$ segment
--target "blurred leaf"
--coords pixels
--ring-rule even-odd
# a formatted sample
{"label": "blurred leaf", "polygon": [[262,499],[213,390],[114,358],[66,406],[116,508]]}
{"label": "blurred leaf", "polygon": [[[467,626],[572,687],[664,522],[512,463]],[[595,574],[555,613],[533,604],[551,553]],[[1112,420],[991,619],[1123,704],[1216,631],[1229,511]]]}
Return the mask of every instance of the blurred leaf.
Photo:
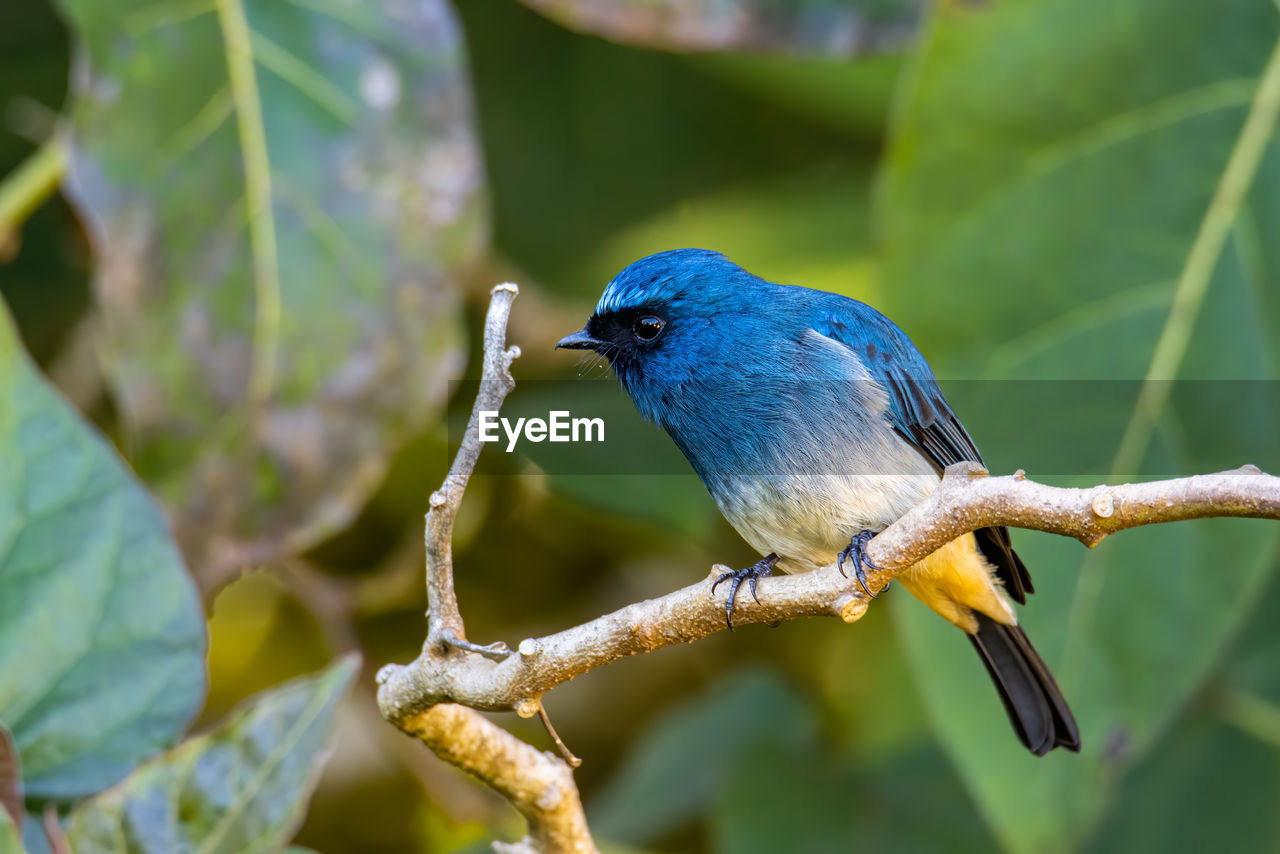
{"label": "blurred leaf", "polygon": [[[319,669],[334,655],[317,623],[322,618],[303,607],[297,600],[306,582],[291,571],[275,572],[250,571],[221,589],[212,603],[208,620],[209,648],[207,660],[211,688],[199,721],[209,723],[225,716],[247,695],[265,690],[292,677]],[[331,616],[327,622],[338,623],[342,618]]]}
{"label": "blurred leaf", "polygon": [[51,7],[44,3],[19,3],[6,7],[5,26],[0,31],[0,109],[5,116],[0,125],[0,174],[7,173],[31,153],[34,139],[41,139],[51,130],[57,110],[65,98],[68,54],[65,27]]}
{"label": "blurred leaf", "polygon": [[346,523],[382,477],[390,453],[434,415],[460,362],[455,276],[483,241],[482,167],[472,130],[462,44],[450,7],[442,0],[355,5],[334,0],[221,0],[184,4],[161,0],[62,0],[82,42],[82,65],[72,122],[73,163],[69,189],[90,224],[99,263],[95,285],[103,314],[106,367],[127,432],[127,448],[139,471],[176,510],[180,542],[196,569],[228,569],[298,551]]}
{"label": "blurred leaf", "polygon": [[[742,751],[729,758],[729,768],[717,793],[711,818],[714,850],[728,854],[763,854],[782,851],[806,854],[861,848],[862,835],[859,831],[867,816],[868,787],[850,764],[834,756],[821,754],[813,744],[800,751],[779,744],[744,745]],[[898,850],[907,850],[902,840]]]}
{"label": "blurred leaf", "polygon": [[1274,851],[1280,849],[1280,832],[1273,806],[1280,797],[1280,768],[1275,751],[1261,748],[1256,741],[1200,713],[1179,724],[1157,750],[1121,784],[1107,820],[1085,850],[1092,852],[1201,852],[1225,846],[1234,851]]}
{"label": "blurred leaf", "polygon": [[917,0],[734,0],[522,0],[525,4],[568,27],[636,46],[682,51],[747,50],[842,55],[899,48],[913,35],[924,4]]}
{"label": "blurred leaf", "polygon": [[[885,238],[893,284],[889,306],[927,350],[953,354],[978,347],[986,351],[1010,339],[1057,330],[1054,325],[1082,314],[1094,325],[1126,310],[1121,301],[1155,287],[1170,294],[1248,109],[1276,33],[1275,9],[1249,0],[1230,0],[1210,5],[1187,0],[1139,0],[1126,4],[1036,0],[969,8],[940,3],[932,32],[908,76],[881,182],[877,227]],[[1257,205],[1275,208],[1274,191],[1257,195]],[[1140,341],[1131,347],[1149,357],[1150,341]],[[1171,59],[1152,69],[1153,51]],[[1228,253],[1250,249],[1243,242]]]}
{"label": "blurred leaf", "polygon": [[12,736],[6,728],[0,725],[0,814],[6,815],[17,829],[21,830],[24,812],[24,803],[20,759]]}
{"label": "blurred leaf", "polygon": [[[1242,0],[1213,4],[1148,0],[1124,5],[1040,0],[965,9],[942,3],[900,113],[883,185],[880,213],[888,242],[888,309],[924,346],[941,372],[979,368],[978,348],[995,356],[987,377],[1114,379],[1146,376],[1190,249],[1238,136],[1278,32],[1274,7]],[[1023,615],[1029,633],[1057,674],[1082,726],[1085,753],[1036,759],[1020,750],[977,658],[953,629],[904,596],[893,597],[901,633],[935,726],[1000,841],[1016,851],[1068,849],[1093,827],[1118,775],[1151,747],[1218,658],[1275,564],[1276,528],[1233,519],[1129,531],[1086,554],[1070,540],[1019,532],[1015,543],[1035,576],[1039,595]],[[1277,360],[1263,295],[1276,290],[1274,243],[1254,238],[1253,202],[1274,206],[1275,183],[1257,182],[1207,283],[1207,297],[1181,299],[1199,310],[1176,374],[1178,379],[1269,379]],[[1245,417],[1227,417],[1204,398],[1172,387],[1140,471],[1186,474],[1240,462],[1278,429],[1273,386],[1258,382]],[[999,407],[962,414],[977,439],[1019,429],[1017,395],[1007,394]],[[1082,460],[1111,459],[1121,436],[1080,430],[1074,452]],[[998,471],[1019,464],[990,443],[989,460]],[[1063,405],[1055,414],[1068,423],[1081,416]],[[1124,424],[1134,393],[1117,403]]]}
{"label": "blurred leaf", "polygon": [[699,480],[692,474],[687,475],[655,474],[629,474],[602,475],[552,475],[551,482],[558,493],[576,500],[594,512],[614,514],[629,521],[647,521],[655,523],[663,529],[694,537],[704,535],[715,521],[714,507]]}
{"label": "blurred leaf", "polygon": [[895,754],[874,768],[858,768],[849,757],[834,755],[815,742],[799,750],[777,743],[765,743],[747,747],[733,757],[711,814],[714,849],[725,854],[761,854],[783,851],[799,854],[853,850],[902,851],[990,852],[994,845],[939,751],[913,750]]}
{"label": "blurred leaf", "polygon": [[1247,691],[1273,703],[1280,704],[1280,669],[1275,665],[1280,659],[1280,637],[1274,616],[1280,608],[1280,585],[1274,577],[1268,590],[1259,597],[1254,607],[1253,617],[1225,662],[1223,677],[1231,686]]}
{"label": "blurred leaf", "polygon": [[[505,256],[556,293],[596,301],[605,282],[581,276],[578,266],[619,229],[672,207],[691,195],[824,163],[847,162],[851,154],[849,134],[777,100],[725,81],[706,66],[719,64],[720,55],[694,57],[630,49],[598,39],[581,37],[555,25],[517,2],[458,3],[458,11],[465,21],[488,166],[494,188],[495,240]],[[879,152],[877,147],[856,153],[868,162]],[[509,72],[512,67],[523,69],[517,80]]]}
{"label": "blurred leaf", "polygon": [[709,248],[724,252],[736,262],[764,278],[835,291],[871,300],[877,279],[870,248],[868,201],[871,179],[869,167],[822,166],[779,177],[762,178],[686,199],[674,208],[620,233],[593,255],[588,271],[602,286],[628,264],[653,252],[688,246]]}
{"label": "blurred leaf", "polygon": [[325,759],[338,705],[358,667],[358,659],[348,656],[317,677],[301,679],[260,695],[212,733],[188,741],[162,757],[143,766],[118,785],[86,801],[72,811],[67,836],[77,854],[194,850],[204,854],[276,850],[285,845],[301,820]]}
{"label": "blurred leaf", "polygon": [[856,139],[881,145],[904,62],[900,54],[866,57],[855,60],[840,59],[767,56],[739,53],[709,54],[697,60],[697,68],[796,115],[815,119]]}
{"label": "blurred leaf", "polygon": [[53,854],[45,834],[42,822],[42,815],[36,813],[28,812],[25,817],[21,833],[22,850],[28,854]]}
{"label": "blurred leaf", "polygon": [[38,376],[21,350],[6,312],[0,307],[0,590],[0,719],[12,733],[22,759],[27,798],[68,800],[96,791],[122,777],[141,760],[172,743],[197,710],[204,690],[204,622],[195,592],[161,514],[113,453]]}
{"label": "blurred leaf", "polygon": [[817,727],[814,713],[806,698],[767,672],[739,671],[728,676],[710,689],[707,694],[660,716],[647,731],[634,740],[616,775],[599,797],[590,805],[589,816],[593,831],[602,837],[628,844],[645,844],[705,813],[726,782],[736,754],[760,743],[776,744],[793,751],[816,740]]}
{"label": "blurred leaf", "polygon": [[23,848],[20,835],[18,829],[5,811],[0,810],[0,854],[22,854]]}

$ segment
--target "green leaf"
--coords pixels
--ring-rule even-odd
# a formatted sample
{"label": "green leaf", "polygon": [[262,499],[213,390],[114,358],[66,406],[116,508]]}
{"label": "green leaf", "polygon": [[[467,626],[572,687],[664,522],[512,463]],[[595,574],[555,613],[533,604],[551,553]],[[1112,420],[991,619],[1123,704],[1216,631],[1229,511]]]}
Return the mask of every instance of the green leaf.
{"label": "green leaf", "polygon": [[[873,144],[877,152],[881,145],[904,60],[901,53],[864,57],[855,62],[835,60],[825,57],[766,56],[742,53],[719,53],[702,56],[695,65],[698,70],[724,81],[755,97],[776,105],[791,114],[818,121],[855,139]],[[785,217],[775,217],[775,224],[785,224]],[[807,216],[808,211],[797,209],[795,214]]]}
{"label": "green leaf", "polygon": [[874,258],[871,251],[868,194],[871,177],[869,167],[820,165],[779,176],[757,178],[748,183],[728,186],[683,200],[679,206],[622,231],[591,256],[581,275],[603,283],[636,258],[677,246],[700,246],[720,250],[754,273],[773,280],[802,282],[809,287],[832,290],[868,300],[875,285]]}
{"label": "green leaf", "polygon": [[[1275,851],[1280,845],[1280,833],[1272,807],[1280,796],[1280,769],[1274,750],[1260,749],[1260,743],[1199,713],[1178,724],[1166,741],[1119,786],[1115,804],[1096,838],[1085,849],[1092,852],[1183,851],[1207,851],[1221,844],[1224,833],[1229,833],[1230,849],[1240,851]],[[1206,785],[1210,781],[1230,781],[1227,785]]]}
{"label": "green leaf", "polygon": [[777,743],[793,751],[816,740],[817,725],[813,710],[804,697],[769,673],[741,671],[722,680],[705,695],[663,715],[633,743],[616,776],[589,808],[590,825],[599,836],[632,845],[647,843],[705,813],[724,783],[737,753],[759,743]]}
{"label": "green leaf", "polygon": [[385,5],[318,0],[62,0],[82,47],[70,135],[73,151],[69,192],[92,228],[106,370],[125,428],[129,458],[175,511],[180,541],[196,572],[221,572],[304,549],[346,523],[380,480],[391,452],[435,415],[460,364],[456,274],[484,242],[483,168],[472,128],[461,35],[445,0]]}
{"label": "green leaf", "polygon": [[24,812],[24,802],[20,759],[12,736],[6,728],[0,725],[0,813],[8,817],[20,831]]}
{"label": "green leaf", "polygon": [[22,854],[23,848],[20,835],[14,823],[4,810],[0,810],[0,854]]}
{"label": "green leaf", "polygon": [[162,757],[144,765],[117,786],[82,803],[71,813],[67,837],[76,854],[187,851],[205,854],[276,851],[286,844],[301,820],[327,754],[338,704],[359,667],[355,656],[345,658],[316,677],[304,678],[259,695],[210,734],[189,740]]}
{"label": "green leaf", "polygon": [[577,0],[522,0],[525,4],[569,28],[634,45],[680,51],[737,50],[842,55],[899,48],[913,35],[924,4],[919,0],[859,0],[837,3],[823,0]]}
{"label": "green leaf", "polygon": [[[1018,383],[996,382],[998,406],[958,410],[996,472],[1026,465],[1010,448],[1052,440],[1033,426],[1039,421],[1057,425],[1088,484],[1111,468],[1118,476],[1187,474],[1252,461],[1274,465],[1276,318],[1272,310],[1280,257],[1258,229],[1277,207],[1274,108],[1278,22],[1273,6],[1245,0],[1112,3],[1040,0],[969,8],[940,4],[898,117],[878,208],[888,248],[887,311],[919,341],[941,374],[977,372],[995,380],[1087,380],[1085,395],[1110,401],[1104,423],[1063,403],[1039,411],[1019,402]],[[892,597],[903,641],[937,731],[998,838],[1011,850],[1068,850],[1095,826],[1117,778],[1152,748],[1218,659],[1276,565],[1276,527],[1239,520],[1215,520],[1124,532],[1089,552],[1064,539],[1017,531],[1014,542],[1035,578],[1038,594],[1021,615],[1029,634],[1055,672],[1082,725],[1085,753],[1034,759],[1018,747],[981,665],[957,632],[906,596]]]}
{"label": "green leaf", "polygon": [[159,510],[110,449],[40,378],[21,350],[7,313],[0,307],[0,590],[0,719],[13,735],[22,759],[26,797],[37,800],[78,798],[115,782],[143,759],[173,743],[199,707],[204,691],[205,623],[195,591]]}
{"label": "green leaf", "polygon": [[815,742],[800,749],[775,742],[748,746],[732,758],[711,817],[714,850],[726,854],[765,854],[784,851],[799,854],[855,850],[905,851],[990,852],[994,843],[973,811],[945,757],[935,750],[897,751],[874,767],[861,767]]}
{"label": "green leaf", "polygon": [[[1230,0],[1210,5],[1187,1],[1141,0],[1121,6],[1101,1],[1028,0],[1015,4],[940,7],[900,104],[881,185],[878,225],[886,240],[896,298],[889,305],[927,349],[952,353],[1001,343],[1093,305],[1102,309],[1124,292],[1158,286],[1171,292],[1240,129],[1276,35],[1275,9],[1249,0]],[[1173,59],[1152,73],[1153,51]],[[1162,36],[1155,45],[1146,36],[1157,20]],[[1269,194],[1256,203],[1276,206]]]}

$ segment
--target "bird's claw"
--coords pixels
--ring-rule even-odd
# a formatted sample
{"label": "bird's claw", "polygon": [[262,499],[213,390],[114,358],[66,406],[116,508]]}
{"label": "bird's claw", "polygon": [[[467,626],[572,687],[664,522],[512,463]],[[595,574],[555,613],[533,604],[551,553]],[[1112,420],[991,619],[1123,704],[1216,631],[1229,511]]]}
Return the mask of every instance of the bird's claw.
{"label": "bird's claw", "polygon": [[875,570],[882,569],[872,562],[866,553],[866,546],[878,533],[870,530],[863,530],[852,537],[848,546],[841,550],[838,556],[837,566],[842,575],[848,576],[842,567],[846,559],[851,559],[854,565],[855,576],[865,592],[872,598],[877,598],[877,594],[871,592],[867,586],[865,567]]}
{"label": "bird's claw", "polygon": [[713,582],[711,590],[713,594],[721,582],[731,581],[729,595],[726,604],[726,622],[729,630],[733,632],[732,615],[738,590],[744,581],[748,583],[749,590],[754,600],[759,603],[757,592],[757,583],[760,578],[770,576],[778,560],[777,554],[771,554],[749,567],[723,573]]}

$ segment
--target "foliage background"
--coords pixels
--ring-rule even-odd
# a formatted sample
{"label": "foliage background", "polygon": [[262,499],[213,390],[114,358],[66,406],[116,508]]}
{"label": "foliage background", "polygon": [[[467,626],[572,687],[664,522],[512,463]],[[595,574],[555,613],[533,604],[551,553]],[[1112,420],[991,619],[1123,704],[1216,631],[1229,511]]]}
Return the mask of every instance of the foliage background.
{"label": "foliage background", "polygon": [[[228,54],[197,30],[144,57],[119,47],[132,12],[164,17],[164,4],[31,1],[6,8],[0,35],[0,174],[12,173],[66,116],[79,140],[68,195],[49,198],[0,247],[0,289],[35,362],[111,441],[166,507],[209,609],[208,698],[194,729],[201,732],[247,696],[359,649],[366,669],[338,716],[332,754],[297,840],[321,852],[482,850],[485,839],[519,834],[515,812],[377,719],[370,674],[381,662],[410,660],[423,634],[421,523],[428,495],[448,467],[449,429],[471,406],[459,376],[474,376],[476,330],[493,282],[521,282],[510,338],[524,349],[516,380],[601,377],[551,345],[582,322],[611,274],[644,253],[691,244],[718,248],[763,277],[838,291],[880,306],[911,333],[944,380],[989,380],[956,406],[997,472],[1027,466],[1049,434],[1060,448],[1059,482],[1093,482],[1105,475],[1192,473],[1249,461],[1277,471],[1274,373],[1280,366],[1280,164],[1271,124],[1262,128],[1263,157],[1197,298],[1186,263],[1280,33],[1276,5],[1265,0],[1000,0],[936,3],[916,27],[917,4],[881,3],[866,30],[850,29],[847,4],[689,4],[681,39],[643,26],[650,4],[605,3],[625,14],[601,25],[586,3],[545,4],[556,22],[511,0],[370,5],[357,16],[424,98],[387,121],[333,122],[360,86],[361,42],[308,41],[273,2],[249,3],[251,31],[305,59],[302,71],[256,44],[263,81],[272,174],[347,236],[355,254],[308,243],[309,230],[279,216],[282,389],[266,405],[281,430],[255,445],[235,425],[257,404],[241,386],[262,292],[253,272],[212,273],[195,263],[242,189],[244,144],[230,121],[208,137],[217,155],[178,173],[156,173],[150,139],[181,130],[195,106],[217,104]],[[1075,543],[1024,531],[1014,535],[1039,588],[1023,619],[1078,710],[1087,752],[1033,760],[1019,751],[978,663],[948,628],[895,590],[853,629],[822,620],[750,629],[615,664],[554,691],[547,706],[584,765],[577,774],[598,841],[616,851],[1047,850],[1276,850],[1280,731],[1275,531],[1233,520],[1127,533],[1086,554]],[[691,475],[547,476],[527,462],[490,453],[466,497],[455,546],[460,601],[473,639],[519,641],[690,582],[712,564],[754,560]],[[1027,397],[1043,381],[1139,380],[1178,380],[1140,443],[1140,464],[1116,456],[1138,389],[1122,383],[1102,414],[1087,408],[1101,382],[1056,403]],[[1151,364],[1157,343],[1183,317],[1191,334],[1172,364]],[[125,79],[167,93],[139,111],[102,82]],[[98,60],[67,92],[76,28]],[[281,434],[286,449],[315,445],[282,479],[268,452]],[[737,32],[717,14],[754,7],[769,25]],[[143,297],[122,304],[120,280],[141,257]],[[0,630],[9,652],[53,644],[37,631],[16,639]],[[537,745],[547,741],[537,725],[506,715],[500,721]],[[394,289],[403,278],[421,283],[426,303],[406,305]],[[193,305],[208,307],[214,332],[181,324]],[[331,115],[270,86],[300,83]],[[365,347],[376,367],[364,375],[341,360]],[[466,53],[451,53],[448,16],[457,16]],[[342,370],[358,390],[349,399],[330,393]],[[369,186],[344,181],[355,161]]]}

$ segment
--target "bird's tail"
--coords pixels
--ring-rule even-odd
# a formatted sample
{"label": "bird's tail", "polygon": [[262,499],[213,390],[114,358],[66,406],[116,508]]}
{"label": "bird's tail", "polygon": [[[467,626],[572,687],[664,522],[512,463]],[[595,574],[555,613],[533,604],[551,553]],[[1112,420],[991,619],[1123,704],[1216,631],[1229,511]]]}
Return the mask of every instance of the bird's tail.
{"label": "bird's tail", "polygon": [[978,624],[978,631],[968,636],[982,658],[997,689],[1014,728],[1025,746],[1040,757],[1059,746],[1077,753],[1080,748],[1080,737],[1077,725],[1067,703],[1049,670],[1020,627],[1005,625],[975,611]]}

